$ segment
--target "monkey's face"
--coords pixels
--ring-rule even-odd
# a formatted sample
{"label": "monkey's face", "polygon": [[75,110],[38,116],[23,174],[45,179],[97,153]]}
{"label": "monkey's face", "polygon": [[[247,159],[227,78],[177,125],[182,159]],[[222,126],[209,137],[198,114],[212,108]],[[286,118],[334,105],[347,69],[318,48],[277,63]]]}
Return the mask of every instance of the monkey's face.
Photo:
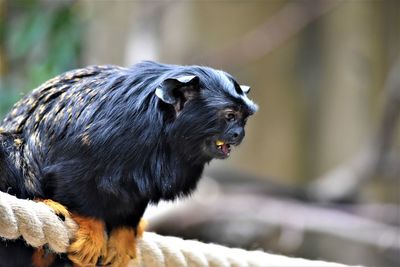
{"label": "monkey's face", "polygon": [[250,115],[248,111],[244,110],[240,105],[233,105],[228,107],[223,108],[217,112],[216,117],[217,115],[216,126],[215,124],[216,133],[209,137],[205,139],[203,150],[205,154],[213,158],[225,159],[225,158],[229,157],[231,150],[234,146],[238,146],[242,141],[245,135],[245,126],[247,119]]}
{"label": "monkey's face", "polygon": [[208,161],[214,158],[223,159],[228,158],[233,147],[239,145],[242,141],[245,135],[245,127],[248,117],[256,112],[257,107],[247,96],[250,88],[247,86],[241,86],[228,74],[221,71],[212,70],[207,76],[185,76],[175,79],[169,79],[164,82],[163,86],[157,89],[156,95],[166,103],[173,106],[174,119],[169,130],[170,141],[173,143],[173,147],[188,159]]}

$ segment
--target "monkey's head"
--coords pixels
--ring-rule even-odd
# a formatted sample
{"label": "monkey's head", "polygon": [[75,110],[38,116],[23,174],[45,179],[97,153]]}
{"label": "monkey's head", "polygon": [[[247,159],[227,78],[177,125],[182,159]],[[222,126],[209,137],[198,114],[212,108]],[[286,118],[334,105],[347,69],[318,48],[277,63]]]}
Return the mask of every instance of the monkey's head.
{"label": "monkey's head", "polygon": [[156,90],[156,95],[161,101],[161,105],[169,120],[167,131],[168,138],[174,149],[178,150],[187,160],[194,161],[207,162],[214,158],[223,159],[229,157],[232,147],[239,145],[245,136],[245,127],[248,117],[256,112],[257,106],[247,97],[251,87],[238,84],[232,76],[225,72],[204,67],[184,67],[173,73],[168,73],[174,77],[166,78]]}

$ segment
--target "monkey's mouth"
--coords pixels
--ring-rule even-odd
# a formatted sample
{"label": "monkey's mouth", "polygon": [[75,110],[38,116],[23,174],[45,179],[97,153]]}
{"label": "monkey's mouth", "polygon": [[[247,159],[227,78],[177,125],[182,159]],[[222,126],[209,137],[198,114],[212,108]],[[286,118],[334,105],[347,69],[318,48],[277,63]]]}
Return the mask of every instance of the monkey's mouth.
{"label": "monkey's mouth", "polygon": [[221,140],[217,140],[216,142],[215,140],[215,145],[218,151],[225,157],[229,157],[231,150],[231,145]]}
{"label": "monkey's mouth", "polygon": [[204,149],[205,154],[212,158],[223,159],[225,159],[229,157],[232,149],[234,146],[238,145],[238,143],[231,142],[221,139],[223,138],[216,137],[218,138],[211,138],[207,140],[205,144]]}
{"label": "monkey's mouth", "polygon": [[219,139],[216,140],[214,139],[208,141],[208,145],[206,147],[206,153],[213,158],[224,159],[228,158],[230,155],[232,144],[225,141],[223,141]]}

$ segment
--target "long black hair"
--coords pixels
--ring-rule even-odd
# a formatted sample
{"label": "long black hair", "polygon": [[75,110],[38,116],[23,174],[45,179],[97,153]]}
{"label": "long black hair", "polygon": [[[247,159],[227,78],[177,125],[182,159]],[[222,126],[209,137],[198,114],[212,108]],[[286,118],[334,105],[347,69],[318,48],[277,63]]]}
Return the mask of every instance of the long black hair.
{"label": "long black hair", "polygon": [[[45,83],[19,102],[5,119],[2,125],[3,130],[17,136],[22,142],[16,153],[24,163],[21,172],[25,181],[30,181],[29,185],[20,190],[30,197],[51,198],[62,203],[72,210],[90,216],[102,218],[114,224],[124,223],[119,218],[127,218],[126,214],[132,214],[136,217],[142,214],[148,202],[157,202],[161,199],[170,199],[189,194],[196,186],[204,167],[212,158],[203,151],[205,139],[223,132],[225,126],[218,113],[223,107],[239,106],[247,116],[255,113],[256,107],[247,97],[233,77],[226,73],[206,67],[167,65],[148,61],[137,64],[130,68],[123,68],[115,66],[94,66],[65,73]],[[169,80],[187,76],[196,77],[196,83],[187,94],[170,93],[179,100],[179,105],[171,105],[156,95],[156,91]]]}

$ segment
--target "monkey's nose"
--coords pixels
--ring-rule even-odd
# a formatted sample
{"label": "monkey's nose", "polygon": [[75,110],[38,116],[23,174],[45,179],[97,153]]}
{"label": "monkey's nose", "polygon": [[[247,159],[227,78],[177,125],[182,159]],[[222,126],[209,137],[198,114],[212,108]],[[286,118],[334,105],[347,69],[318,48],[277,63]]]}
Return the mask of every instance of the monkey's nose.
{"label": "monkey's nose", "polygon": [[231,131],[230,135],[229,142],[235,145],[236,145],[241,142],[241,141],[243,137],[243,130],[239,129],[235,129]]}

